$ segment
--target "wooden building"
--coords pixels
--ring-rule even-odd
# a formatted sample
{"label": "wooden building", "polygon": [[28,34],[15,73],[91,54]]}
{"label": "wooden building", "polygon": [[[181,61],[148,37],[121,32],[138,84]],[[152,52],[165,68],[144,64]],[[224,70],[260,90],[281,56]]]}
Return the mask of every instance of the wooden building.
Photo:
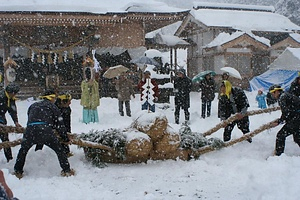
{"label": "wooden building", "polygon": [[[127,49],[132,49],[145,46],[145,34],[159,28],[171,23],[182,20],[187,16],[188,11],[176,12],[133,12],[109,13],[99,14],[84,12],[67,12],[11,11],[2,11],[0,14],[0,36],[1,40],[0,45],[0,51],[3,55],[2,59],[4,62],[10,57],[18,63],[16,70],[16,80],[21,86],[20,94],[24,97],[31,96],[37,96],[46,86],[46,78],[49,85],[53,81],[59,85],[59,90],[71,90],[78,98],[80,91],[80,84],[82,80],[82,63],[86,54],[97,48],[110,48],[117,47]],[[116,57],[108,53],[105,55],[98,55],[101,65],[101,59],[111,58],[103,67],[109,67],[124,62],[128,61],[128,56],[125,51],[123,57],[118,58],[119,60],[115,62]]]}
{"label": "wooden building", "polygon": [[[221,74],[220,68],[225,67],[232,67],[241,72],[243,80],[240,84],[244,89],[248,89],[248,80],[257,75],[265,71],[267,67],[273,59],[270,55],[272,50],[272,46],[278,44],[277,48],[285,46],[289,43],[293,47],[298,47],[297,42],[289,42],[288,35],[300,31],[300,27],[294,24],[287,18],[281,15],[274,13],[274,8],[266,6],[256,6],[232,4],[204,3],[198,3],[190,14],[183,21],[181,27],[178,28],[176,35],[190,41],[195,44],[188,47],[188,73],[191,78],[203,70],[215,70],[217,74]],[[228,35],[228,38],[222,36]],[[233,36],[240,35],[237,37]]]}

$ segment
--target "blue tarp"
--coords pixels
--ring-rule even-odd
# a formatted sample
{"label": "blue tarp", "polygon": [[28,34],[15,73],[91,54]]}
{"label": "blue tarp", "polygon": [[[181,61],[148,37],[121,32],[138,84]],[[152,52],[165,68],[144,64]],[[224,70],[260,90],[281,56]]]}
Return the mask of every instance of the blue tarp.
{"label": "blue tarp", "polygon": [[250,82],[250,91],[253,91],[261,89],[265,91],[268,91],[269,87],[274,84],[278,84],[279,85],[286,90],[290,87],[290,85],[295,78],[298,77],[298,71],[290,70],[269,70],[264,73],[260,75],[253,78]]}

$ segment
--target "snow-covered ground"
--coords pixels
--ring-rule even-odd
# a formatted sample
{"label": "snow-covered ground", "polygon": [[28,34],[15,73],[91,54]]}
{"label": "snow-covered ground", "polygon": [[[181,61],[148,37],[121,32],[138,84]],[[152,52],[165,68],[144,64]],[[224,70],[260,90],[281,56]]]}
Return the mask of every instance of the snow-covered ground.
{"label": "snow-covered ground", "polygon": [[[233,200],[248,199],[289,199],[293,200],[299,198],[300,162],[300,148],[292,141],[292,137],[287,138],[285,154],[279,157],[271,156],[274,149],[276,134],[280,126],[255,136],[251,144],[245,141],[236,145],[203,155],[197,160],[184,161],[180,160],[153,161],[137,164],[109,164],[104,168],[96,168],[86,161],[83,150],[74,145],[70,148],[75,155],[69,159],[72,168],[76,169],[76,175],[72,177],[61,177],[59,164],[55,153],[47,147],[40,151],[35,152],[33,147],[29,152],[25,166],[25,176],[20,180],[11,174],[20,145],[13,148],[14,161],[6,163],[2,149],[0,153],[0,168],[4,171],[7,182],[16,196],[22,200],[64,200],[68,199],[79,200],[83,199],[98,200],[128,199],[133,200],[144,200],[205,199],[229,199]],[[100,122],[96,124],[81,124],[82,110],[78,100],[72,100],[72,133],[87,133],[90,129],[103,130],[111,128],[125,128],[129,126],[140,111],[139,95],[131,103],[133,117],[122,117],[118,114],[117,99],[107,98],[102,98],[100,107],[98,107]],[[200,94],[195,92],[191,94],[191,117],[190,126],[193,132],[203,132],[215,126],[220,121],[217,117],[217,98],[213,101],[211,118],[200,119]],[[250,117],[251,131],[281,115],[280,111]],[[167,116],[169,123],[175,130],[179,131],[180,125],[174,124],[174,100],[171,96],[170,108],[163,110],[158,108],[163,106],[157,103],[157,112],[162,112]],[[32,101],[18,101],[17,104],[19,113],[20,123],[25,127],[27,119],[26,112]],[[247,93],[251,106],[250,110],[258,109],[255,99],[256,93]],[[242,133],[236,127],[231,135],[233,139],[240,137]],[[223,128],[211,136],[222,138]],[[21,138],[22,134],[13,134],[9,136],[11,140]],[[181,115],[181,122],[185,118],[182,110]],[[9,115],[9,124],[12,125]]]}

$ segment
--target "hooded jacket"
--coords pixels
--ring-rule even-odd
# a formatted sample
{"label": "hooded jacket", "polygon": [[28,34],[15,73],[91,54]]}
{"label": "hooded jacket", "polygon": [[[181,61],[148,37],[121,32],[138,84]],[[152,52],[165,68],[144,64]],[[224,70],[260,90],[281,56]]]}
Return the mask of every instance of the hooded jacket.
{"label": "hooded jacket", "polygon": [[230,114],[241,113],[245,113],[250,106],[246,95],[242,89],[237,87],[232,87],[230,82],[228,81],[224,81],[226,90],[225,94],[221,93],[220,95],[218,107],[218,117],[222,119],[226,119],[230,117],[232,115]]}

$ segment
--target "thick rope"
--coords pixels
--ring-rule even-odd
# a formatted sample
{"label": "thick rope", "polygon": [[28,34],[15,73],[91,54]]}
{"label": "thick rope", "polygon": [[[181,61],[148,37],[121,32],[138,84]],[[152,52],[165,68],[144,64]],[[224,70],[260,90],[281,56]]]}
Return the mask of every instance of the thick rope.
{"label": "thick rope", "polygon": [[14,147],[21,144],[22,140],[23,139],[19,139],[17,140],[4,142],[0,143],[0,150],[3,148],[7,148]]}
{"label": "thick rope", "polygon": [[[74,134],[68,134],[69,138],[72,138],[72,144],[79,145],[77,146],[85,147],[96,148],[109,151],[111,152],[115,152],[114,151],[111,147],[104,145],[96,143],[85,141],[78,139],[74,138],[77,136]],[[9,141],[0,143],[0,149],[5,148],[14,147],[20,144],[21,144],[22,139],[20,139],[13,141]],[[10,126],[9,128],[11,128]]]}
{"label": "thick rope", "polygon": [[[237,120],[237,113],[229,118],[221,122],[214,127],[207,131],[203,133],[203,135],[204,137],[210,135],[215,132],[222,128],[225,128],[228,124],[233,122],[233,121]],[[271,108],[263,109],[250,111],[246,112],[246,116],[251,116],[259,114],[268,113],[275,111],[280,110],[280,107],[273,107]]]}
{"label": "thick rope", "polygon": [[[230,142],[226,142],[224,146],[221,148],[231,146],[235,144],[243,141],[253,137],[258,134],[268,129],[272,128],[274,123],[277,122],[277,119],[263,125],[251,132],[247,134],[246,134],[239,138],[231,141]],[[192,151],[192,156],[197,157],[198,157],[203,154],[216,150],[217,149],[212,146],[205,146],[193,152]]]}

